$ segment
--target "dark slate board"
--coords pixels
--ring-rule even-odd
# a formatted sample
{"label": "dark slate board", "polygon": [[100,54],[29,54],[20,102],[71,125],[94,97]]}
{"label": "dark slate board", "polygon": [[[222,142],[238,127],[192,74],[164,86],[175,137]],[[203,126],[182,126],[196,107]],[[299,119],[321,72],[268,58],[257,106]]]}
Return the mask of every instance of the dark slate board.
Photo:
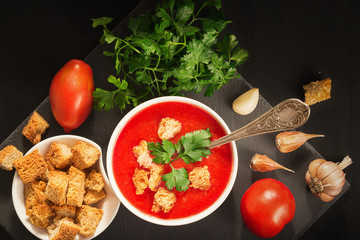
{"label": "dark slate board", "polygon": [[[342,192],[330,203],[323,203],[312,195],[305,184],[304,175],[311,160],[323,157],[308,143],[292,153],[284,154],[277,150],[274,143],[275,133],[240,140],[236,143],[239,156],[239,165],[237,177],[234,187],[228,198],[216,211],[206,218],[190,225],[174,227],[165,227],[152,224],[144,221],[134,215],[121,205],[117,216],[107,230],[95,239],[225,239],[258,239],[244,226],[240,212],[240,203],[242,195],[251,184],[257,180],[268,177],[278,179],[288,186],[296,199],[296,211],[294,219],[273,239],[297,239],[350,188],[350,184],[346,182]],[[200,101],[215,110],[225,121],[233,132],[253,120],[271,108],[271,105],[261,96],[258,105],[254,112],[246,116],[241,116],[233,112],[231,108],[232,100],[252,87],[244,78],[235,79],[218,91],[210,98],[206,98],[199,94],[186,94],[186,96]],[[98,143],[102,148],[104,161],[106,161],[106,151],[111,134],[116,125],[131,108],[122,113],[117,109],[107,112],[97,112],[93,111],[87,120],[82,126],[70,133],[88,138]],[[11,189],[14,172],[3,171],[0,175],[0,181],[2,185],[2,192],[0,196],[0,224],[13,239],[34,239],[17,217],[12,202]],[[84,60],[93,68],[95,87],[107,88],[107,76],[114,73],[113,63],[101,53],[106,47],[98,45]],[[253,172],[248,166],[250,160],[254,153],[265,154],[288,168],[295,170],[295,174],[280,170],[266,173]],[[0,150],[10,144],[14,145],[25,154],[31,147],[31,143],[20,133],[28,120],[27,117],[0,146]],[[48,99],[47,97],[36,109],[51,125],[43,137],[43,139],[64,133],[62,129],[56,122],[52,115]],[[147,0],[140,3],[115,29],[124,29],[129,17],[136,16],[144,10],[154,6],[153,2]]]}

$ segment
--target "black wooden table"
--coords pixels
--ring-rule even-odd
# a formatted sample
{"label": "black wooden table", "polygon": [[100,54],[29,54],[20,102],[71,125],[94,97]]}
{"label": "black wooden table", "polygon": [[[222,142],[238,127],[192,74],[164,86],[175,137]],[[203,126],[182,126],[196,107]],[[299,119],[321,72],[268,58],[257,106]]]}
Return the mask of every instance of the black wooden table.
{"label": "black wooden table", "polygon": [[[346,170],[347,181],[351,184],[351,188],[313,224],[306,232],[301,235],[299,239],[355,239],[359,234],[359,189],[360,176],[356,172],[358,168],[357,160],[360,156],[358,148],[359,141],[357,137],[360,132],[358,126],[360,98],[358,92],[360,86],[357,72],[360,65],[360,19],[356,1],[306,1],[301,2],[276,0],[274,1],[223,1],[224,16],[234,22],[225,30],[236,35],[240,45],[249,51],[251,57],[238,70],[247,81],[239,91],[248,87],[247,83],[259,88],[264,106],[268,107],[290,97],[303,98],[302,85],[312,81],[329,77],[333,80],[332,96],[330,100],[312,106],[310,121],[300,129],[305,132],[325,134],[325,138],[318,141],[311,141],[311,145],[326,159],[337,162],[347,155],[352,157],[354,164]],[[53,3],[22,3],[6,1],[1,3],[0,12],[1,16],[0,27],[1,31],[0,46],[0,98],[3,106],[0,117],[0,143],[5,140],[47,96],[50,83],[53,76],[71,58],[86,59],[97,46],[101,31],[92,29],[90,19],[103,16],[110,16],[116,19],[111,27],[117,26],[140,1],[107,1],[90,3],[85,1]],[[196,238],[211,239],[221,236],[205,229],[197,229],[197,224],[173,230],[141,223],[146,227],[139,230],[136,225],[139,220],[121,205],[119,214],[125,214],[127,232],[115,236],[135,239],[137,235],[130,235],[138,230],[138,235],[159,238],[170,237],[183,231],[186,236],[190,236],[193,231]],[[1,171],[2,189],[0,196],[2,202],[6,202],[11,191],[12,172]],[[216,217],[226,217],[228,213],[216,213],[215,217],[205,220],[209,225],[216,224]],[[13,239],[3,230],[8,228],[1,223],[0,239]],[[30,236],[25,228],[19,224],[15,228],[26,236]],[[149,233],[155,230],[167,233],[164,235],[146,235],[149,227]],[[226,233],[225,236],[240,237],[235,233]],[[233,91],[228,100],[238,94]],[[84,129],[79,129],[77,133],[85,133]],[[209,105],[216,104],[211,100],[203,100],[209,101]],[[0,212],[4,216],[10,213]],[[97,237],[101,239],[108,234]],[[240,196],[232,201],[239,200]]]}

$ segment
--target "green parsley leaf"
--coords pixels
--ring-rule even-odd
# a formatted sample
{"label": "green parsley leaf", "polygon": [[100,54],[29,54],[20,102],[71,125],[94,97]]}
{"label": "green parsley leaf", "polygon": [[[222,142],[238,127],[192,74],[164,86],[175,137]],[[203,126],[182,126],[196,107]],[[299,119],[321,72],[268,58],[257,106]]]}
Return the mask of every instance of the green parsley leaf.
{"label": "green parsley leaf", "polygon": [[207,0],[205,1],[208,6],[215,6],[218,11],[221,7],[221,0]]}
{"label": "green parsley leaf", "polygon": [[175,148],[173,143],[168,140],[163,140],[162,143],[155,143],[151,142],[147,143],[148,148],[152,155],[154,156],[153,161],[158,164],[166,164],[171,162],[171,159],[173,155],[175,152]]}
{"label": "green parsley leaf", "polygon": [[151,15],[148,13],[144,14],[140,14],[137,18],[131,18],[128,23],[127,26],[135,35],[139,33],[140,32],[147,32],[151,30],[151,22],[152,24]]}
{"label": "green parsley leaf", "polygon": [[126,105],[130,103],[130,98],[135,103],[132,96],[133,95],[132,91],[128,88],[128,82],[124,80],[121,81],[120,78],[116,78],[115,76],[111,75],[108,78],[108,82],[114,84],[118,89],[113,91],[109,91],[98,88],[93,92],[94,102],[94,109],[97,110],[101,110],[108,111],[112,109],[113,109],[114,105],[115,104],[119,106],[120,110],[124,109]]}
{"label": "green parsley leaf", "polygon": [[248,50],[247,52],[245,49],[241,49],[238,47],[236,47],[232,54],[230,58],[230,60],[234,60],[236,63],[236,65],[241,64],[245,62],[249,56]]}
{"label": "green parsley leaf", "polygon": [[190,1],[184,1],[184,5],[181,5],[177,10],[177,12],[175,20],[179,26],[180,27],[184,25],[190,18],[194,11],[194,3]]}
{"label": "green parsley leaf", "polygon": [[117,93],[117,91],[107,91],[99,88],[95,88],[97,89],[93,92],[94,102],[94,109],[98,111],[102,110],[107,111],[113,109],[114,104],[114,100],[115,96]]}
{"label": "green parsley leaf", "polygon": [[95,28],[99,26],[104,26],[102,27],[106,28],[107,24],[113,21],[113,18],[109,17],[102,17],[95,19],[91,19],[93,23],[92,22],[92,27]]}
{"label": "green parsley leaf", "polygon": [[177,191],[186,191],[189,187],[190,182],[188,179],[188,174],[186,169],[185,168],[175,169],[171,164],[172,171],[169,173],[162,176],[162,179],[165,183],[166,181],[165,186],[170,190],[172,190],[175,186]]}
{"label": "green parsley leaf", "polygon": [[186,133],[185,135],[181,137],[180,141],[181,147],[179,152],[178,150],[178,154],[188,165],[191,161],[193,163],[199,161],[201,161],[203,157],[205,157],[211,154],[211,151],[207,148],[210,144],[210,140],[211,134],[208,128],[205,130],[198,130],[190,133]]}

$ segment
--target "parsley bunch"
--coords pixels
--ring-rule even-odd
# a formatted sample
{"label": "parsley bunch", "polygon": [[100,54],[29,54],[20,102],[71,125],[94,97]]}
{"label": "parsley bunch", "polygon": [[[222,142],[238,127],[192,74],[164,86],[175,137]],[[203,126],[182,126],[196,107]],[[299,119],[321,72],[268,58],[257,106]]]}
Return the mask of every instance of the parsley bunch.
{"label": "parsley bunch", "polygon": [[208,128],[205,130],[198,130],[190,133],[186,133],[185,135],[181,137],[179,141],[175,144],[168,140],[164,140],[160,143],[148,142],[148,148],[154,157],[152,161],[158,164],[170,164],[172,170],[171,172],[162,176],[162,180],[165,182],[165,186],[171,191],[175,186],[177,191],[186,191],[190,182],[188,179],[188,174],[186,168],[175,169],[171,164],[174,161],[181,158],[186,164],[194,163],[202,160],[202,158],[207,156],[211,154],[209,147],[211,134]]}
{"label": "parsley bunch", "polygon": [[189,91],[200,92],[204,90],[204,95],[210,97],[214,91],[220,88],[231,79],[239,76],[236,72],[236,67],[245,62],[248,56],[248,52],[238,46],[235,35],[225,35],[220,42],[218,36],[230,22],[223,19],[220,12],[221,0],[207,0],[196,10],[193,1],[187,0],[180,1],[168,0],[156,8],[154,13],[143,14],[129,20],[127,27],[131,30],[132,34],[122,39],[106,27],[114,19],[107,17],[92,19],[94,27],[103,26],[103,34],[100,43],[113,45],[113,51],[104,51],[104,55],[111,57],[114,61],[117,76],[110,76],[107,81],[117,88],[112,91],[105,90],[97,88],[93,93],[94,99],[94,109],[99,110],[110,110],[117,104],[122,111],[130,102],[135,106],[139,103],[154,96],[173,95],[180,95],[182,91]]}

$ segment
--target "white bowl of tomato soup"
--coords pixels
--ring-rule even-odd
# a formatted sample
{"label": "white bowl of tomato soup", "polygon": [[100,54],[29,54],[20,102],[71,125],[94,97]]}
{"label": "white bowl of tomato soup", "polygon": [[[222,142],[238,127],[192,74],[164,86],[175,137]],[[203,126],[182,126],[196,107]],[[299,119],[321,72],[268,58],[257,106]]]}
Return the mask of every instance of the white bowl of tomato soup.
{"label": "white bowl of tomato soup", "polygon": [[[172,138],[168,140],[175,144],[187,133],[205,129],[211,132],[211,142],[231,132],[228,127],[218,114],[206,105],[190,98],[173,96],[154,98],[139,105],[126,114],[116,127],[110,139],[107,152],[107,161],[106,165],[109,179],[115,193],[124,206],[134,214],[144,220],[158,225],[173,226],[183,225],[195,222],[206,217],[216,210],[225,200],[231,191],[235,181],[238,167],[238,156],[236,146],[234,142],[226,144],[210,150],[211,154],[196,162],[187,164],[180,158],[168,164],[163,164],[164,168],[163,176],[175,169],[185,168],[189,177],[192,170],[206,167],[209,174],[207,178],[211,185],[206,189],[199,189],[191,182],[186,191],[179,191],[175,188],[169,189],[165,184],[164,178],[155,189],[146,186],[142,193],[138,193],[133,178],[136,171],[140,170],[149,171],[138,160],[134,153],[134,148],[142,141],[157,143],[161,143],[163,139],[159,138],[158,130],[161,120],[165,118],[171,118],[181,123],[181,130]],[[165,208],[159,211],[154,210],[155,200],[156,189],[165,189],[176,199],[170,210]],[[154,157],[149,150],[150,156]]]}

